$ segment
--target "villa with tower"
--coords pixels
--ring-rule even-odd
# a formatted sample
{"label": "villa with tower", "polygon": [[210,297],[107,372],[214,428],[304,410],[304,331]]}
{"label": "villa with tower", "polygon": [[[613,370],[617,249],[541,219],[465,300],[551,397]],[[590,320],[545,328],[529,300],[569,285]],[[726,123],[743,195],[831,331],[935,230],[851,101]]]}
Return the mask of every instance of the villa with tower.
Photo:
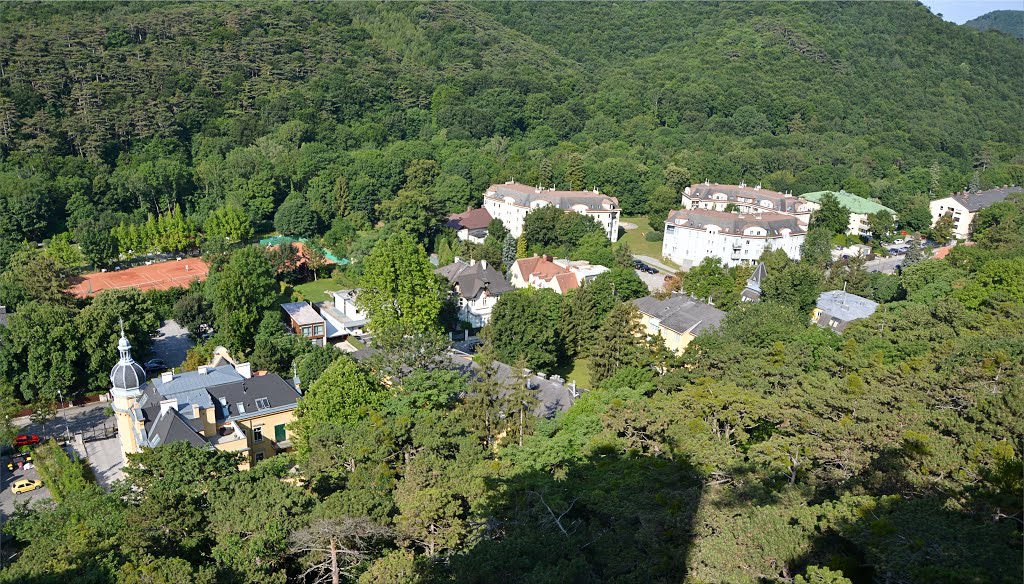
{"label": "villa with tower", "polygon": [[288,424],[294,420],[294,411],[301,396],[296,384],[289,383],[276,374],[253,375],[249,363],[236,363],[222,346],[215,349],[212,362],[196,371],[179,373],[165,372],[158,378],[147,380],[144,369],[131,357],[131,346],[122,329],[118,347],[120,358],[110,373],[112,403],[123,456],[171,442],[186,441],[196,447],[242,453],[241,469],[292,448]]}

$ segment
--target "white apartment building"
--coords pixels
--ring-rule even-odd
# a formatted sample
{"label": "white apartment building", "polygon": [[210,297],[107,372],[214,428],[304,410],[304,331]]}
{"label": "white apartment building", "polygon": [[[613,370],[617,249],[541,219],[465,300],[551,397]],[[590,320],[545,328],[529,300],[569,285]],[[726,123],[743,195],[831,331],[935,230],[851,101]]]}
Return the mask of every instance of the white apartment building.
{"label": "white apartment building", "polygon": [[977,212],[994,204],[1005,200],[1013,193],[1024,193],[1024,188],[1012,186],[1005,186],[998,189],[994,189],[972,193],[967,192],[955,193],[948,197],[930,202],[931,223],[933,228],[941,217],[948,214],[952,217],[954,225],[954,236],[958,239],[967,239],[970,234],[970,227]]}
{"label": "white apartment building", "polygon": [[[822,191],[803,194],[800,198],[809,203],[815,211],[821,207],[821,201],[827,194],[831,193],[843,207],[849,211],[849,221],[847,231],[848,235],[869,237],[874,235],[871,231],[869,223],[869,216],[882,211],[887,211],[895,221],[898,217],[895,211],[875,201],[841,190],[839,191]],[[887,234],[877,234],[878,237],[883,237]]]}
{"label": "white apartment building", "polygon": [[706,209],[724,212],[731,203],[739,213],[771,212],[797,217],[805,226],[809,221],[814,206],[788,193],[782,193],[762,188],[759,184],[751,187],[742,182],[738,185],[723,185],[705,181],[701,184],[695,184],[685,188],[681,199],[682,209]]}
{"label": "white apartment building", "polygon": [[686,270],[698,264],[708,257],[717,257],[727,266],[755,264],[766,249],[782,249],[790,258],[800,259],[800,248],[806,236],[806,227],[796,216],[777,213],[734,213],[702,209],[685,209],[670,212],[665,225],[662,254]]}
{"label": "white apartment building", "polygon": [[602,194],[596,188],[592,191],[562,191],[520,184],[511,181],[503,184],[492,184],[484,194],[483,208],[495,219],[499,219],[514,237],[519,237],[523,231],[526,216],[529,212],[542,207],[551,205],[568,212],[575,212],[590,217],[602,227],[611,242],[617,241],[619,224],[620,210],[617,198]]}

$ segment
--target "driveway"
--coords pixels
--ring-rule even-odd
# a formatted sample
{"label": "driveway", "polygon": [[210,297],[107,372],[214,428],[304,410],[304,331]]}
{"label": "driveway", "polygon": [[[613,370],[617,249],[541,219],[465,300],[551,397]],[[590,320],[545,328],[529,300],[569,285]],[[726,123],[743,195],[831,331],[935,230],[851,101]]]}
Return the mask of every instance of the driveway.
{"label": "driveway", "polygon": [[158,330],[151,348],[152,357],[163,361],[170,368],[177,367],[184,361],[188,350],[193,347],[194,343],[187,330],[173,320],[167,320]]}
{"label": "driveway", "polygon": [[15,510],[17,505],[24,502],[31,503],[50,498],[50,494],[46,486],[27,493],[15,494],[11,491],[11,486],[16,480],[29,479],[39,480],[39,476],[35,469],[16,469],[12,472],[7,469],[8,457],[4,457],[0,464],[0,522],[6,522]]}
{"label": "driveway", "polygon": [[865,267],[868,272],[880,272],[888,274],[892,274],[896,271],[896,267],[903,264],[905,260],[905,255],[898,255],[889,257],[879,258],[865,262]]}
{"label": "driveway", "polygon": [[655,292],[663,288],[665,280],[665,274],[661,273],[651,274],[639,270],[635,270],[637,275],[647,286],[650,292]]}
{"label": "driveway", "polygon": [[639,255],[635,255],[632,257],[668,274],[674,274],[680,269],[674,269],[663,263],[658,259],[649,256]]}

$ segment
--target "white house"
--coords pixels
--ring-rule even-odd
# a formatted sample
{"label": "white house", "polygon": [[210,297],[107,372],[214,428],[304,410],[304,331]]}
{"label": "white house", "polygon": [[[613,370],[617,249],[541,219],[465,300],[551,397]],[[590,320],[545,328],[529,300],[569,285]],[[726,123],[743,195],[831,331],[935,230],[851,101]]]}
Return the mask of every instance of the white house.
{"label": "white house", "polygon": [[951,215],[953,220],[955,237],[959,239],[967,239],[970,234],[970,227],[977,212],[994,204],[1005,200],[1013,193],[1024,193],[1024,188],[1012,186],[1005,186],[998,189],[994,189],[972,193],[967,192],[955,193],[948,197],[931,201],[929,206],[932,218],[932,228],[943,215]]}
{"label": "white house", "polygon": [[459,240],[480,244],[483,244],[488,234],[487,228],[492,218],[486,209],[481,208],[477,209],[470,209],[462,213],[449,215],[448,221],[446,226],[455,230]]}
{"label": "white house", "polygon": [[363,328],[367,322],[367,315],[356,307],[355,301],[358,294],[358,290],[341,290],[325,292],[333,299],[327,302],[319,302],[314,305],[326,323],[328,341],[342,341],[350,335],[363,335]]}
{"label": "white house", "polygon": [[695,266],[708,257],[717,257],[727,266],[756,263],[766,249],[781,249],[792,259],[799,259],[801,246],[806,236],[806,226],[795,216],[776,213],[737,213],[700,209],[671,211],[665,225],[662,254],[685,269]]}
{"label": "white house", "polygon": [[617,242],[620,212],[618,201],[615,197],[602,194],[595,189],[591,191],[562,191],[520,184],[511,182],[491,185],[484,194],[483,208],[487,210],[491,217],[499,219],[514,237],[518,237],[522,234],[527,213],[536,209],[550,205],[568,212],[574,212],[590,217],[602,227],[611,242]]}
{"label": "white house", "polygon": [[523,258],[516,261],[508,272],[509,282],[514,288],[545,288],[553,290],[562,296],[570,290],[575,289],[592,280],[602,273],[609,271],[607,267],[599,265],[593,265],[585,261],[571,261],[567,259],[555,259],[550,256],[534,256],[530,258]]}
{"label": "white house", "polygon": [[681,200],[682,209],[702,209],[724,211],[730,204],[740,213],[770,212],[797,217],[805,225],[809,222],[810,214],[814,207],[806,202],[788,193],[782,193],[762,188],[759,184],[751,187],[742,182],[738,185],[723,185],[705,181],[704,183],[691,185],[685,188]]}
{"label": "white house", "polygon": [[484,260],[479,261],[471,260],[467,263],[456,258],[455,263],[436,269],[435,273],[447,279],[451,286],[452,294],[458,299],[459,319],[468,323],[474,328],[480,328],[488,324],[493,308],[501,294],[512,289],[502,275]]}

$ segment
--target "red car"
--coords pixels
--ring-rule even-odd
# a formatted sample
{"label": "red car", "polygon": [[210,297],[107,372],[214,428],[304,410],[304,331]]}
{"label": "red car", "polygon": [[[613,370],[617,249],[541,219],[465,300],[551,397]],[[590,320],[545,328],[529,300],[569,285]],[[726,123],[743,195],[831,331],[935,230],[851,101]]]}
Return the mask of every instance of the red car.
{"label": "red car", "polygon": [[38,435],[20,435],[15,437],[14,442],[14,446],[17,447],[32,445],[36,445],[40,443],[40,439]]}

